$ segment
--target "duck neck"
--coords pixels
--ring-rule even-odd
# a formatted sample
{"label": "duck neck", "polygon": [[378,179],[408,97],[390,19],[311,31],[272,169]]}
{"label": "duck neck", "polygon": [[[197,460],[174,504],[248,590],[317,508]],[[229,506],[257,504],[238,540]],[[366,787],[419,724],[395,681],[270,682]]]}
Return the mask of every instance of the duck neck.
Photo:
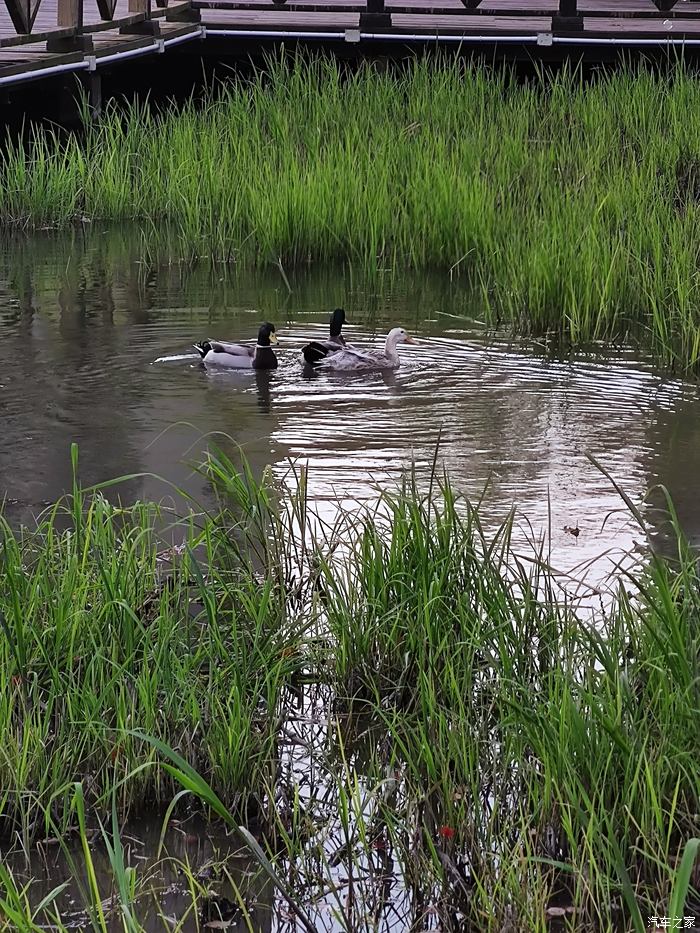
{"label": "duck neck", "polygon": [[263,346],[257,344],[253,358],[252,367],[255,369],[271,369],[276,368],[278,364],[276,356],[271,346]]}
{"label": "duck neck", "polygon": [[397,344],[398,342],[395,336],[389,335],[386,340],[385,347],[385,354],[394,366],[398,366],[400,360],[397,348]]}

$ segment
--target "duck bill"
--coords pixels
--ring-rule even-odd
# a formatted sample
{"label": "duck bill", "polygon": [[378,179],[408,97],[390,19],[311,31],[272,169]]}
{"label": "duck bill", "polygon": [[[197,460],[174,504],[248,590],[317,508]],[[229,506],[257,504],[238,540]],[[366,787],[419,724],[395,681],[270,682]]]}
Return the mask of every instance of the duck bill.
{"label": "duck bill", "polygon": [[409,335],[406,335],[404,342],[410,344],[416,344],[417,342],[414,338]]}
{"label": "duck bill", "polygon": [[278,343],[278,339],[275,333],[271,332],[269,336],[269,339],[272,344],[276,344]]}

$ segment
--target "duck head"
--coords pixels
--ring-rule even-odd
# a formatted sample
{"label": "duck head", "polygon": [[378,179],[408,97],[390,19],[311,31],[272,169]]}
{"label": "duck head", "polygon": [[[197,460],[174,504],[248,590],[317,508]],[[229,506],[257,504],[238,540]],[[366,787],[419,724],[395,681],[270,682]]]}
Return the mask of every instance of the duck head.
{"label": "duck head", "polygon": [[275,326],[268,322],[261,324],[258,334],[257,343],[254,353],[252,363],[252,368],[258,370],[264,370],[276,369],[278,365],[278,360],[272,348],[271,344],[278,342],[275,332]]}
{"label": "duck head", "polygon": [[260,327],[258,334],[257,343],[259,347],[269,347],[274,343],[278,342],[275,331],[275,327],[273,323],[265,322]]}
{"label": "duck head", "polygon": [[390,331],[387,337],[387,347],[395,348],[399,343],[406,343],[413,344],[416,342],[407,332],[404,328],[396,327]]}

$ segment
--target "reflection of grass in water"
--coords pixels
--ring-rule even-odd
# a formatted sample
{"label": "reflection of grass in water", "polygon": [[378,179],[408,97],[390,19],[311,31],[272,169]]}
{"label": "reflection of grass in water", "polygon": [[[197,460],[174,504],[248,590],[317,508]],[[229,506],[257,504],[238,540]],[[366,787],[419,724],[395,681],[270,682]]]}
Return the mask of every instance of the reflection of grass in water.
{"label": "reflection of grass in water", "polygon": [[26,152],[9,143],[0,161],[0,215],[5,224],[65,224],[82,215],[119,221],[137,218],[153,220],[144,247],[154,256],[172,253],[170,231],[165,236],[163,220],[173,224],[178,257],[299,262],[340,259],[371,268],[437,267],[463,277],[482,290],[488,317],[512,322],[519,330],[560,333],[575,342],[641,333],[662,359],[694,365],[700,356],[697,322],[698,288],[695,236],[700,179],[694,144],[700,91],[695,78],[680,67],[665,76],[629,69],[585,83],[568,72],[520,84],[501,73],[452,61],[423,60],[380,74],[369,64],[345,75],[332,60],[301,58],[273,61],[254,80],[235,79],[204,101],[157,114],[140,105],[110,111],[80,139],[36,130]]}
{"label": "reflection of grass in water", "polygon": [[[234,828],[305,928],[324,929],[332,910],[345,930],[381,929],[400,910],[399,929],[434,918],[445,929],[542,929],[559,915],[575,929],[612,929],[620,919],[642,931],[646,915],[668,916],[671,909],[692,913],[698,801],[699,585],[697,562],[680,538],[675,562],[650,555],[647,568],[621,586],[616,603],[593,621],[563,600],[540,553],[518,558],[510,543],[510,523],[487,539],[475,508],[457,501],[447,482],[422,496],[412,481],[386,502],[390,521],[338,521],[347,547],[328,560],[330,539],[301,546],[285,534],[291,520],[304,526],[304,498],[281,500],[222,456],[210,458],[204,470],[221,492],[222,511],[179,525],[188,545],[159,576],[152,507],[139,506],[121,513],[76,488],[70,508],[71,532],[57,533],[49,516],[36,535],[19,538],[5,528],[0,597],[4,620],[0,646],[3,692],[0,740],[4,816],[30,839],[43,832],[43,814],[62,836],[75,826],[76,805],[83,840],[88,832],[81,807],[94,817],[114,802],[117,814],[146,797],[164,800],[182,785]],[[302,729],[293,746],[304,747],[318,784],[309,792],[283,763],[293,714],[283,697],[305,680],[324,682],[330,695],[319,742]],[[139,905],[154,883],[128,867],[118,842],[119,819],[105,828],[118,898],[108,909],[121,911],[127,928],[139,929]],[[7,876],[0,911],[22,929],[32,929],[30,907]],[[246,917],[256,889],[239,880],[225,888]],[[192,866],[185,867],[197,904],[209,896]],[[246,548],[253,543],[266,569],[265,580],[252,572]],[[379,729],[359,753],[355,754],[355,732]],[[86,899],[95,905],[108,894],[91,881]]]}
{"label": "reflection of grass in water", "polygon": [[[227,332],[234,317],[242,327],[241,336],[248,336],[261,315],[270,317],[283,331],[288,321],[320,323],[327,328],[329,305],[343,305],[351,310],[351,323],[378,326],[383,335],[398,318],[413,327],[437,312],[440,325],[466,326],[482,319],[481,298],[477,291],[464,289],[464,282],[436,270],[389,270],[380,277],[343,262],[287,268],[295,292],[289,296],[274,262],[255,266],[232,263],[190,263],[179,261],[178,249],[153,252],[153,239],[144,221],[121,224],[92,224],[75,231],[64,231],[0,234],[0,284],[17,300],[0,306],[0,322],[14,324],[31,308],[41,313],[42,319],[54,322],[61,313],[69,315],[84,304],[87,310],[104,310],[105,304],[136,322],[172,322],[174,308],[180,316],[185,308],[196,333]],[[178,242],[176,228],[164,222],[165,242],[171,247]]]}

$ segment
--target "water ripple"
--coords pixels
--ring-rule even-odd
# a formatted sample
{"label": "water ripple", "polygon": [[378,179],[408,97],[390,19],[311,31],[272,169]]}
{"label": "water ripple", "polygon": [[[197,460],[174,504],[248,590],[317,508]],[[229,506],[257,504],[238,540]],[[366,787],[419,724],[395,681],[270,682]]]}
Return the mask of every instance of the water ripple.
{"label": "water ripple", "polygon": [[[423,480],[428,476],[439,441],[439,456],[459,490],[473,497],[482,495],[494,523],[514,505],[535,530],[551,528],[552,546],[561,562],[570,567],[605,551],[631,548],[639,536],[625,516],[606,519],[621,504],[613,487],[586,456],[592,453],[637,502],[659,481],[669,484],[692,537],[700,528],[693,481],[700,459],[697,426],[700,404],[696,387],[675,379],[663,379],[628,353],[605,359],[554,360],[537,347],[526,349],[508,341],[490,339],[443,316],[414,329],[417,345],[400,347],[402,365],[397,372],[358,374],[309,372],[301,366],[299,350],[305,341],[326,336],[326,323],[291,320],[278,328],[280,368],[272,373],[206,371],[190,348],[193,342],[206,336],[249,341],[262,312],[221,313],[214,325],[203,309],[174,306],[159,310],[157,320],[138,320],[115,313],[113,324],[96,315],[76,330],[38,317],[29,333],[15,321],[0,322],[0,390],[5,436],[0,452],[6,494],[21,501],[44,501],[67,489],[70,441],[79,441],[84,480],[93,481],[140,470],[162,475],[174,482],[197,483],[181,457],[199,435],[222,431],[245,449],[256,471],[271,463],[279,476],[287,476],[289,457],[309,461],[309,494],[328,514],[340,501],[359,502],[375,499],[380,485],[395,484],[412,461]],[[362,346],[382,346],[382,320],[372,329],[357,318],[346,330],[347,340]],[[139,494],[154,494],[155,485],[144,479]],[[190,449],[193,456],[204,447],[201,441]]]}

